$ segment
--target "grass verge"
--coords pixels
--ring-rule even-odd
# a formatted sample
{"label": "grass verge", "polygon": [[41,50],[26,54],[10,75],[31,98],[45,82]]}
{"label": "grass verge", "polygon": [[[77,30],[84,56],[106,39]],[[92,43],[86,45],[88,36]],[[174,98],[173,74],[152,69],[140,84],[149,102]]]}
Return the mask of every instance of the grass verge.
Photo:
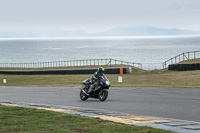
{"label": "grass verge", "polygon": [[125,125],[115,123],[92,118],[84,117],[77,115],[68,114],[50,111],[34,109],[18,107],[12,107],[0,105],[0,133],[18,132],[22,133],[27,132],[33,133],[40,132],[52,132],[79,133],[109,133],[113,132],[118,133],[147,133],[151,132],[156,133],[170,133],[170,131],[161,130],[148,127],[141,127]]}
{"label": "grass verge", "polygon": [[[163,70],[146,71],[132,67],[132,73],[130,74],[126,74],[122,75],[118,74],[111,74],[105,75],[110,79],[111,83],[111,86],[118,87],[170,87],[191,88],[200,88],[200,70],[190,71],[168,71],[167,69]],[[52,86],[59,87],[76,87],[81,85],[81,82],[87,78],[90,78],[94,75],[4,75],[0,74],[0,86],[35,86],[54,87]],[[54,68],[50,68],[53,69],[72,69],[93,68],[97,68],[101,66],[78,66],[76,67]],[[106,68],[115,67],[129,67],[131,66],[123,65],[109,65],[105,66],[102,66]],[[0,69],[3,70],[45,70],[48,68],[36,69],[15,69],[9,68],[11,69]],[[192,59],[194,60],[188,60],[180,63],[196,63],[200,61],[200,59]],[[123,81],[122,83],[118,83],[118,76],[122,76],[123,77]],[[3,85],[3,79],[7,79],[7,83]]]}
{"label": "grass verge", "polygon": [[196,59],[192,59],[179,62],[178,64],[189,64],[196,63],[200,63],[200,58],[194,58]]}
{"label": "grass verge", "polygon": [[[199,88],[200,86],[200,70],[192,71],[173,71],[163,70],[151,71],[133,70],[132,74],[126,74],[122,75],[118,74],[111,74],[105,75],[110,79],[111,83],[111,86],[116,87],[168,87],[195,88]],[[80,86],[82,81],[87,78],[90,78],[94,75],[0,75],[0,86],[42,86],[47,87],[47,86],[51,87],[55,86],[56,87],[75,87]],[[122,76],[123,77],[123,81],[122,83],[118,83],[118,76]],[[7,83],[3,85],[3,79],[7,79]]]}

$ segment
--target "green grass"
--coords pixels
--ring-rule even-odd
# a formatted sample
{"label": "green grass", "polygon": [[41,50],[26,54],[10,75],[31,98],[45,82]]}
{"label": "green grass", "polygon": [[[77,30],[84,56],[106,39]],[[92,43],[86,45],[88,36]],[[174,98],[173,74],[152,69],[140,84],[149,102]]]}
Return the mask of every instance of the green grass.
{"label": "green grass", "polygon": [[179,62],[178,64],[189,64],[196,63],[200,63],[200,58],[195,58],[197,59],[192,59]]}
{"label": "green grass", "polygon": [[[130,74],[126,74],[122,75],[118,74],[107,74],[106,76],[110,79],[111,83],[111,86],[118,87],[167,87],[196,88],[200,88],[200,70],[190,71],[168,71],[167,69],[163,70],[161,70],[147,71],[132,67],[132,73]],[[82,81],[87,78],[91,78],[93,75],[41,75],[1,75],[0,73],[0,86],[43,86],[48,87],[46,86],[54,87],[52,86],[59,87],[75,87],[80,86]],[[68,69],[93,68],[97,68],[100,66],[85,66],[83,67],[78,67],[56,68],[52,68],[55,69]],[[200,59],[195,59],[191,60],[188,60],[184,62],[180,62],[183,63],[196,63],[200,61]],[[105,68],[110,67],[129,67],[131,66],[111,65],[113,66],[107,65],[109,66],[104,66]],[[118,76],[122,76],[123,77],[123,81],[122,83],[118,83]],[[7,79],[7,83],[3,85],[3,79]],[[17,70],[24,70],[22,69],[14,69]],[[40,69],[38,70],[42,70],[44,69]]]}
{"label": "green grass", "polygon": [[13,132],[26,133],[51,132],[56,133],[56,132],[73,133],[151,133],[149,132],[158,133],[170,133],[169,131],[161,130],[148,127],[139,127],[127,125],[117,124],[112,122],[104,121],[103,120],[84,117],[77,115],[68,114],[50,111],[26,108],[16,107],[12,107],[0,105],[0,132],[3,133],[9,133]]}
{"label": "green grass", "polygon": [[[195,88],[199,88],[200,86],[200,70],[192,71],[173,71],[163,70],[151,71],[133,70],[132,74],[126,74],[122,75],[118,74],[111,74],[105,75],[110,79],[111,83],[111,86],[118,87],[176,87]],[[80,86],[82,81],[87,78],[91,78],[93,76],[91,75],[0,75],[0,86],[43,86],[47,87],[47,86],[51,87],[55,86],[56,87],[75,87]],[[122,83],[118,83],[118,76],[122,76],[123,77],[123,81]],[[3,78],[7,79],[7,83],[3,84]]]}

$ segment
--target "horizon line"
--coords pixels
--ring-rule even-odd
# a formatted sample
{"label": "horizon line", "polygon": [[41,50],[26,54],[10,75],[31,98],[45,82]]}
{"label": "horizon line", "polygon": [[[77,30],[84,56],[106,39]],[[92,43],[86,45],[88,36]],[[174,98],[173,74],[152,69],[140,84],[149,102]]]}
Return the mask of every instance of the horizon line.
{"label": "horizon line", "polygon": [[107,39],[115,38],[113,39],[120,38],[161,38],[176,37],[193,37],[197,36],[196,37],[200,36],[200,35],[149,35],[141,36],[143,35],[137,36],[137,35],[135,36],[81,36],[83,37],[79,36],[63,37],[3,37],[1,38],[0,36],[0,40],[16,40],[25,39],[29,40],[30,39],[89,39],[89,38],[93,39],[98,38],[96,39],[101,38],[106,38],[104,39],[109,38]]}

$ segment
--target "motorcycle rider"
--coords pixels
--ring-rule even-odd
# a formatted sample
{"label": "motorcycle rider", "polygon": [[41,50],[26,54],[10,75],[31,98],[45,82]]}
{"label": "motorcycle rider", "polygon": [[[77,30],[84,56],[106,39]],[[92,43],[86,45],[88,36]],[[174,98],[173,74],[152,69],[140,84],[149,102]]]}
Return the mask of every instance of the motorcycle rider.
{"label": "motorcycle rider", "polygon": [[88,91],[88,96],[93,90],[93,89],[98,87],[100,83],[100,78],[104,73],[104,69],[105,68],[101,67],[100,68],[99,67],[97,71],[96,71],[91,79],[92,83],[93,83],[90,87]]}

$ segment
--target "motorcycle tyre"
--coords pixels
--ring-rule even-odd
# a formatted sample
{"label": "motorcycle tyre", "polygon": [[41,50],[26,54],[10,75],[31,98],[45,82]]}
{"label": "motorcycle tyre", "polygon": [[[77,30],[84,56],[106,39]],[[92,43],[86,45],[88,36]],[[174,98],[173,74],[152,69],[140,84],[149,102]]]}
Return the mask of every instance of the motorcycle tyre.
{"label": "motorcycle tyre", "polygon": [[80,98],[82,101],[86,101],[89,97],[82,91],[80,91]]}
{"label": "motorcycle tyre", "polygon": [[[103,102],[104,101],[107,99],[108,95],[108,91],[106,90],[101,90],[99,93],[99,100]],[[103,96],[100,95],[103,93]]]}

